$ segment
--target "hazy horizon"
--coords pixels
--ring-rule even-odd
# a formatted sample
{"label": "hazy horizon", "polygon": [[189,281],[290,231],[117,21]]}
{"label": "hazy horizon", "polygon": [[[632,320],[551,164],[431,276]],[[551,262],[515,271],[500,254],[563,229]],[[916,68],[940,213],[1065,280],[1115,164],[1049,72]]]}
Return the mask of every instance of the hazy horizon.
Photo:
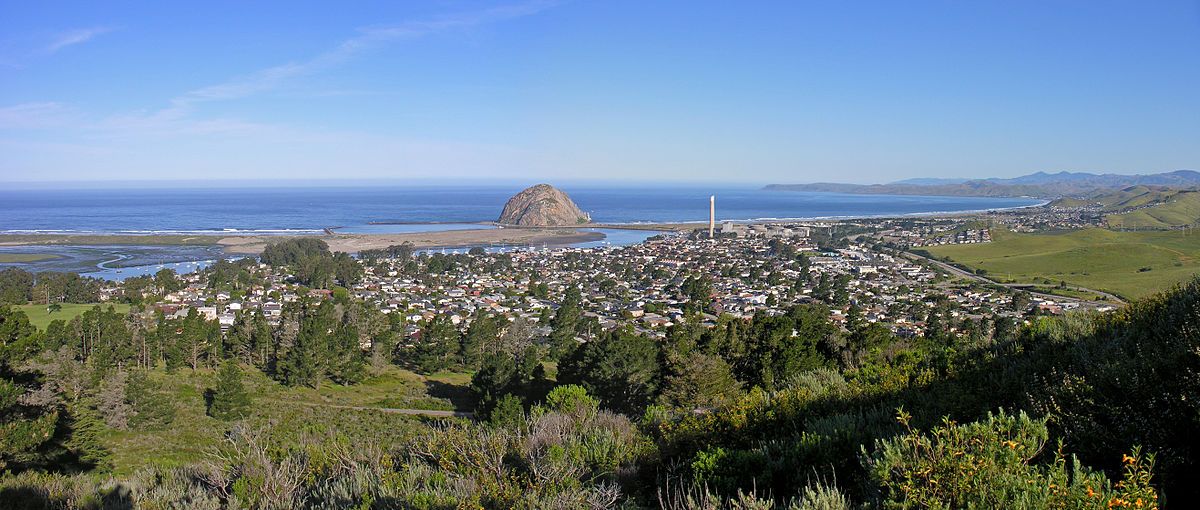
{"label": "hazy horizon", "polygon": [[884,183],[910,178],[1007,178],[1043,171],[1145,174],[1200,167],[1200,96],[1193,89],[1200,76],[1200,3],[1182,0],[1135,4],[1083,2],[862,3],[846,4],[775,2],[759,4],[453,0],[412,4],[208,4],[200,10],[169,4],[120,6],[80,3],[68,9],[33,3],[8,3],[0,11],[0,182],[152,181],[254,179],[452,179],[568,182],[572,180],[787,183],[817,182]]}
{"label": "hazy horizon", "polygon": [[[509,186],[525,187],[544,182],[559,187],[624,188],[669,187],[717,187],[750,189],[776,184],[845,183],[835,179],[824,181],[775,181],[741,180],[737,181],[695,180],[622,179],[618,180],[564,178],[503,178],[481,177],[466,182],[461,178],[400,177],[396,178],[329,178],[215,179],[202,180],[192,179],[157,179],[30,181],[0,181],[12,190],[97,189],[148,189],[171,188],[212,189],[243,187],[253,188],[266,187],[293,188],[320,187],[335,187],[344,188],[368,186],[443,187],[486,187]],[[991,176],[963,178],[945,177],[931,179],[960,180],[983,180],[1012,178]],[[887,184],[927,178],[913,176],[899,178],[891,181],[865,184]],[[1112,174],[1117,175],[1143,175],[1196,170],[1181,168],[1141,174]],[[1081,172],[1057,171],[1044,173],[1053,174],[1064,172],[1074,173],[1111,174],[1107,172]]]}

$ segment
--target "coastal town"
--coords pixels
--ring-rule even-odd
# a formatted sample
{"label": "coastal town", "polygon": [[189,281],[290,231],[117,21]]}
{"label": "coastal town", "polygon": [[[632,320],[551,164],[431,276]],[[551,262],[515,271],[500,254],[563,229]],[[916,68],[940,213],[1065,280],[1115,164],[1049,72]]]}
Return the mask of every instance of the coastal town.
{"label": "coastal town", "polygon": [[1148,2],[579,2],[548,0],[396,2],[266,2],[6,3],[0,47],[0,403],[0,510],[198,509],[203,510],[598,510],[1169,509],[1200,506],[1200,149],[1200,101],[1195,91],[1200,0]]}
{"label": "coastal town", "polygon": [[[893,248],[898,240],[911,247],[950,243],[984,243],[990,240],[987,229],[953,228],[942,220],[902,220],[911,224],[905,229],[884,221],[873,233],[831,243],[817,242],[816,231],[826,236],[835,227],[828,222],[757,224],[722,223],[709,239],[707,231],[665,232],[639,244],[615,247],[538,249],[431,251],[379,258],[360,258],[361,278],[343,287],[309,288],[286,269],[247,259],[236,264],[251,283],[237,289],[215,284],[210,270],[176,276],[168,270],[157,276],[178,279],[180,288],[161,296],[148,310],[172,318],[185,318],[191,309],[228,331],[243,315],[258,313],[276,324],[287,305],[306,299],[332,299],[337,291],[403,321],[409,342],[420,342],[421,326],[442,315],[461,330],[482,313],[530,323],[536,337],[549,335],[548,321],[571,287],[579,290],[584,317],[602,330],[628,326],[647,336],[663,338],[670,327],[688,320],[693,311],[701,324],[712,328],[722,316],[747,319],[759,314],[781,314],[794,304],[821,303],[828,307],[831,322],[848,329],[854,321],[883,325],[900,337],[924,337],[934,314],[950,322],[950,333],[965,334],[972,321],[1021,320],[1040,314],[1060,314],[1079,307],[1106,310],[1112,306],[1065,297],[1038,295],[957,275],[928,260]],[[102,300],[156,300],[152,286],[131,290],[118,283],[101,288]]]}

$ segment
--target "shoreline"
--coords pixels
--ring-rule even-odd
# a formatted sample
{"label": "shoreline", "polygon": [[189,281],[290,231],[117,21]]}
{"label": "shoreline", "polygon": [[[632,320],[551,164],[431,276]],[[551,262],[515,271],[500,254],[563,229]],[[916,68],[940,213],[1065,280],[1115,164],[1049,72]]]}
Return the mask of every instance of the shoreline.
{"label": "shoreline", "polygon": [[[0,233],[0,247],[50,246],[219,246],[228,254],[258,254],[273,239],[309,237],[325,240],[333,251],[352,253],[411,242],[417,249],[463,248],[478,246],[563,246],[606,239],[605,233],[586,230],[597,229],[674,232],[695,230],[707,226],[707,220],[690,221],[619,223],[592,223],[583,225],[545,226],[504,225],[493,222],[470,222],[481,227],[477,229],[435,230],[424,232],[390,233],[339,233],[335,227],[332,234],[322,233],[323,229],[290,232],[275,230],[266,232],[185,234],[150,233],[146,234],[80,233],[33,234],[29,233]],[[901,214],[861,215],[783,218],[717,219],[717,223],[732,222],[745,225],[790,222],[830,222],[895,218],[950,218],[987,213],[1044,207],[1052,201],[1044,200],[1030,205],[957,211],[937,211]],[[390,222],[387,224],[420,224],[431,225],[452,224],[448,222]]]}
{"label": "shoreline", "polygon": [[[500,246],[506,247],[523,246],[566,246],[572,244],[602,240],[606,237],[603,233],[571,231],[541,228],[527,230],[499,229],[457,230],[410,233],[384,234],[340,234],[320,236],[302,236],[321,239],[327,243],[331,251],[353,253],[409,243],[416,249],[428,249]],[[258,255],[272,239],[297,236],[228,236],[215,241],[229,254]]]}

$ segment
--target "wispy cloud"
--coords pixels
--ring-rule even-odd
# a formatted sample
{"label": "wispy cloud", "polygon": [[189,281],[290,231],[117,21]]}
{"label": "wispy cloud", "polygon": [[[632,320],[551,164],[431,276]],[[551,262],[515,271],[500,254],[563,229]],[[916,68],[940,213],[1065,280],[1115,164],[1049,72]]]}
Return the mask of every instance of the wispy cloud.
{"label": "wispy cloud", "polygon": [[193,106],[205,102],[237,99],[276,89],[290,80],[329,70],[368,50],[399,40],[413,39],[453,30],[469,28],[518,18],[538,13],[557,4],[556,0],[538,0],[520,4],[501,6],[483,10],[446,15],[431,19],[404,23],[398,25],[362,28],[357,36],[345,40],[328,50],[305,60],[270,67],[251,74],[190,91],[171,100],[171,106],[155,115],[170,118],[181,116],[189,112]]}
{"label": "wispy cloud", "polygon": [[[416,139],[352,131],[340,131],[231,117],[205,115],[202,105],[273,92],[305,77],[328,72],[367,52],[403,41],[482,26],[532,15],[557,4],[553,1],[538,1],[437,17],[393,25],[366,27],[311,57],[266,68],[253,73],[185,92],[168,100],[161,108],[93,115],[67,103],[33,102],[0,107],[0,146],[12,148],[28,142],[29,151],[11,150],[0,151],[0,166],[25,169],[58,168],[72,161],[69,156],[93,152],[104,155],[90,162],[88,169],[124,169],[159,160],[158,166],[199,172],[237,164],[227,159],[229,153],[261,155],[268,163],[283,168],[306,168],[314,173],[337,165],[381,173],[396,161],[404,161],[416,168],[489,168],[498,161],[510,161],[512,167],[527,168],[526,155],[510,147],[455,141]],[[104,32],[59,38],[55,51],[91,39]],[[64,144],[61,151],[35,140],[39,128],[52,136],[48,143]],[[348,165],[346,152],[358,154]]]}
{"label": "wispy cloud", "polygon": [[40,102],[36,103],[24,103],[0,108],[0,129],[36,129],[61,126],[66,119],[71,115],[66,106],[56,102]]}
{"label": "wispy cloud", "polygon": [[112,27],[92,27],[63,32],[56,35],[53,41],[42,49],[42,53],[47,54],[53,54],[67,47],[87,42],[99,36],[114,30]]}

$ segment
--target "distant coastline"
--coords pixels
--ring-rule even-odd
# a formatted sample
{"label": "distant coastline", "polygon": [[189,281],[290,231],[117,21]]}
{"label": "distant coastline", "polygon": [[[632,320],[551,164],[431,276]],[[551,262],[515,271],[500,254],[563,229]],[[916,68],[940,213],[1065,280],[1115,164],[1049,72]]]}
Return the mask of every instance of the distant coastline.
{"label": "distant coastline", "polygon": [[985,179],[912,179],[884,184],[856,184],[823,182],[802,184],[769,184],[762,189],[769,191],[797,191],[879,195],[1012,198],[1025,197],[1051,199],[1066,196],[1081,196],[1107,190],[1114,190],[1132,186],[1147,186],[1181,188],[1190,188],[1200,186],[1200,172],[1189,170],[1177,170],[1163,173],[1130,175],[1112,174],[1096,174],[1081,172],[1036,173],[1008,179],[991,178]]}

